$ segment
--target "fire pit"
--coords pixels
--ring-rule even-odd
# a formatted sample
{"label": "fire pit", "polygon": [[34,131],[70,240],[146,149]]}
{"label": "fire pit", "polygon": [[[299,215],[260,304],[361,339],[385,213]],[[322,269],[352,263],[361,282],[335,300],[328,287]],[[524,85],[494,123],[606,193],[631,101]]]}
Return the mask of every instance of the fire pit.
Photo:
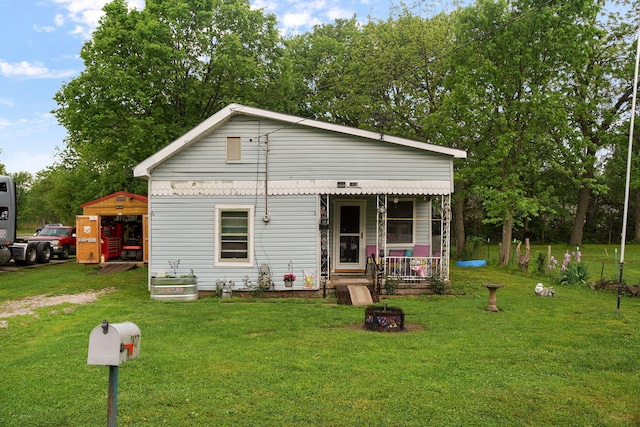
{"label": "fire pit", "polygon": [[365,328],[376,331],[399,331],[404,330],[404,313],[401,308],[385,306],[370,306],[365,308]]}

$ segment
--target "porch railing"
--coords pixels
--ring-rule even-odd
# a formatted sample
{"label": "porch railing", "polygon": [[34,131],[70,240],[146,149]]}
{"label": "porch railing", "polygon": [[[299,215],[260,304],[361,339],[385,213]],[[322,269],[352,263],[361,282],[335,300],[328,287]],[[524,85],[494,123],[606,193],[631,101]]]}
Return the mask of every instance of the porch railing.
{"label": "porch railing", "polygon": [[412,282],[426,280],[434,276],[439,276],[441,273],[441,257],[436,257],[389,256],[385,257],[386,277],[393,280]]}

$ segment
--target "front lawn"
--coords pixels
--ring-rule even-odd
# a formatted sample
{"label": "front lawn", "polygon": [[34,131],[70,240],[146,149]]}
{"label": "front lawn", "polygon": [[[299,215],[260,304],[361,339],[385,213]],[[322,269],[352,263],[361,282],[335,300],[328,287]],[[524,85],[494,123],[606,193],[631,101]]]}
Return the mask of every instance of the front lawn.
{"label": "front lawn", "polygon": [[[338,306],[334,300],[310,299],[202,299],[192,302],[161,302],[150,299],[146,286],[146,268],[110,275],[99,275],[85,266],[69,263],[0,274],[0,302],[41,294],[59,295],[113,288],[96,302],[39,308],[32,314],[6,318],[0,333],[0,426],[98,426],[106,423],[108,367],[86,365],[89,332],[105,318],[111,322],[133,321],[142,329],[141,357],[119,368],[118,426],[374,426],[475,425],[498,426],[631,426],[640,424],[640,368],[637,361],[640,350],[640,299],[624,298],[619,315],[616,311],[616,295],[577,287],[556,287],[559,298],[536,297],[532,289],[539,280],[550,286],[549,278],[491,267],[468,269],[452,267],[453,296],[396,297],[385,301],[404,310],[410,331],[401,333],[364,332],[364,307]],[[498,313],[486,312],[488,292],[481,284],[494,281],[506,285],[497,292]]]}

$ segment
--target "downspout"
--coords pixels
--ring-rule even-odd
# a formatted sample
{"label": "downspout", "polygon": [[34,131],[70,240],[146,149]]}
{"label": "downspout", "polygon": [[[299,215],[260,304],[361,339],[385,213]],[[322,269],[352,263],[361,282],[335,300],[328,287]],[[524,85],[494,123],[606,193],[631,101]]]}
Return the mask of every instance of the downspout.
{"label": "downspout", "polygon": [[263,222],[267,223],[270,219],[268,205],[268,184],[269,180],[268,176],[269,166],[269,134],[266,135],[265,148],[266,146],[265,153],[265,202],[264,200],[265,205],[265,209],[264,213]]}

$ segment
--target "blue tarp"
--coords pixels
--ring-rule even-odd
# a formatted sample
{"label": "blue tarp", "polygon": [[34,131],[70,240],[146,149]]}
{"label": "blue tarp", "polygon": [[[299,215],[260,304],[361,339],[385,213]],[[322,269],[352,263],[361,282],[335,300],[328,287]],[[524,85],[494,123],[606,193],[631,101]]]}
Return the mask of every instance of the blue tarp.
{"label": "blue tarp", "polygon": [[487,264],[486,260],[469,260],[467,261],[458,261],[457,260],[456,265],[462,267],[479,267],[486,266]]}

